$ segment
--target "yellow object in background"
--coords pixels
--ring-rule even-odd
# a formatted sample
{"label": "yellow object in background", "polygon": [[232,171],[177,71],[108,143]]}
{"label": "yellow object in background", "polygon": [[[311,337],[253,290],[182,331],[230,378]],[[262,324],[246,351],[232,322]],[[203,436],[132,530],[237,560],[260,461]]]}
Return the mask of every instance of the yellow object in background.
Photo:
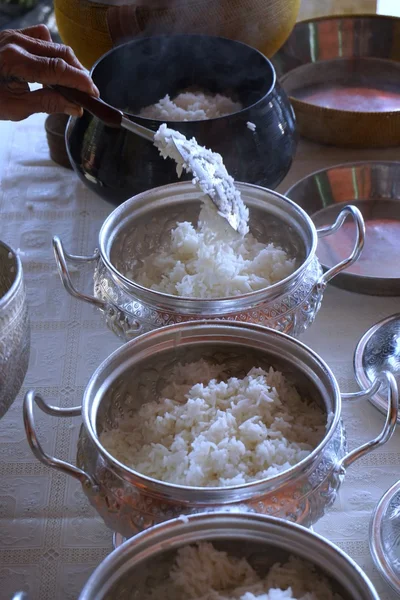
{"label": "yellow object in background", "polygon": [[[63,42],[73,48],[78,58],[87,68],[91,68],[94,62],[117,43],[118,23],[118,13],[120,13],[121,28],[126,32],[127,14],[131,15],[131,28],[130,37],[158,34],[187,33],[196,33],[216,35],[242,41],[258,49],[267,56],[272,56],[288,37],[296,21],[301,0],[199,0],[195,2],[186,0],[140,0],[136,3],[131,0],[126,0],[125,6],[118,7],[110,0],[110,4],[97,3],[86,0],[54,0],[55,13],[59,33]],[[114,29],[109,27],[114,23]],[[112,13],[113,20],[109,21]]]}
{"label": "yellow object in background", "polygon": [[298,21],[307,20],[332,15],[348,15],[371,14],[376,14],[378,1],[379,0],[301,0],[300,10],[298,17]]}
{"label": "yellow object in background", "polygon": [[108,7],[102,4],[97,4],[83,0],[54,0],[55,16],[60,37],[64,43],[72,47],[77,57],[86,68],[90,69],[97,59],[112,48],[112,41],[107,25],[106,14]]}

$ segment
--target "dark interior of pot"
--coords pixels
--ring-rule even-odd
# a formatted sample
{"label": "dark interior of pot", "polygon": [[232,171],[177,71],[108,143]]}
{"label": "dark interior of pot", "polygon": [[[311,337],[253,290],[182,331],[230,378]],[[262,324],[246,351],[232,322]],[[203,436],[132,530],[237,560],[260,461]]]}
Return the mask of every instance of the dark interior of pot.
{"label": "dark interior of pot", "polygon": [[[276,187],[288,171],[295,151],[296,142],[294,114],[287,98],[275,80],[275,72],[270,62],[255,49],[235,41],[209,36],[177,35],[138,39],[115,48],[98,62],[93,71],[93,78],[104,100],[121,109],[135,115],[135,121],[156,131],[162,122],[137,116],[140,109],[157,102],[168,94],[173,98],[182,91],[190,89],[223,94],[241,102],[243,110],[220,118],[189,122],[165,122],[190,138],[194,136],[201,145],[211,148],[223,156],[226,167],[235,180],[259,184],[271,188]],[[117,204],[142,191],[177,181],[175,162],[162,159],[151,143],[125,131],[107,127],[86,112],[82,118],[70,122],[66,139],[72,165],[86,184],[93,188],[102,196]],[[256,125],[256,132],[251,131],[247,126],[248,120]]]}
{"label": "dark interior of pot", "polygon": [[[107,239],[104,243],[104,251],[110,262],[119,273],[131,281],[135,281],[138,271],[143,265],[144,261],[153,253],[158,253],[163,250],[167,251],[171,244],[171,231],[176,227],[178,222],[188,221],[197,226],[201,203],[196,192],[184,194],[176,187],[177,194],[165,188],[165,196],[162,200],[150,197],[137,204],[133,203],[116,225],[111,224],[106,234]],[[289,258],[296,258],[296,268],[300,267],[309,255],[312,247],[312,240],[305,222],[291,211],[283,204],[269,202],[268,191],[258,191],[250,189],[248,197],[243,192],[243,199],[249,208],[250,216],[249,225],[251,233],[259,242],[267,244],[272,243],[286,251]]]}
{"label": "dark interior of pot", "polygon": [[[120,580],[116,582],[108,592],[98,600],[113,600],[117,598],[121,600],[144,599],[148,598],[152,600],[172,600],[172,596],[167,593],[170,572],[176,557],[176,550],[161,550],[149,558],[131,567]],[[234,557],[245,558],[261,578],[265,577],[272,566],[278,562],[286,563],[291,554],[287,550],[272,544],[262,543],[244,539],[225,539],[207,540],[211,541],[216,549],[225,552]],[[341,584],[331,578],[327,578],[332,591],[338,593],[343,600],[353,600],[353,596],[349,595]],[[316,574],[327,576],[322,570],[318,569]],[[305,546],[303,559],[307,559],[307,552]]]}
{"label": "dark interior of pot", "polygon": [[0,242],[0,301],[11,288],[16,279],[17,275],[18,266],[18,262],[14,253],[9,251],[11,250]]}
{"label": "dark interior of pot", "polygon": [[[161,398],[163,391],[170,382],[174,367],[178,365],[188,366],[202,359],[213,365],[223,365],[223,380],[232,377],[244,378],[253,367],[259,367],[267,370],[271,367],[283,373],[289,383],[293,384],[303,399],[309,400],[311,404],[315,403],[325,414],[328,422],[328,413],[335,413],[336,406],[328,375],[322,368],[318,369],[302,361],[288,349],[274,347],[273,340],[269,351],[254,348],[254,344],[223,341],[202,341],[182,343],[178,332],[175,340],[169,343],[169,348],[165,350],[165,343],[161,348],[155,347],[143,355],[138,361],[133,360],[115,377],[111,367],[107,383],[102,389],[96,400],[97,409],[95,426],[98,437],[105,430],[113,428],[124,419],[132,418],[142,405]],[[186,382],[191,386],[199,381],[191,373]]]}
{"label": "dark interior of pot", "polygon": [[105,101],[132,115],[137,115],[142,108],[157,102],[167,94],[172,98],[181,92],[190,89],[225,95],[242,104],[246,108],[257,102],[269,93],[274,86],[275,78],[273,67],[263,55],[249,46],[218,37],[176,35],[178,36],[156,36],[120,46],[105,56],[94,69],[93,78],[100,90]]}

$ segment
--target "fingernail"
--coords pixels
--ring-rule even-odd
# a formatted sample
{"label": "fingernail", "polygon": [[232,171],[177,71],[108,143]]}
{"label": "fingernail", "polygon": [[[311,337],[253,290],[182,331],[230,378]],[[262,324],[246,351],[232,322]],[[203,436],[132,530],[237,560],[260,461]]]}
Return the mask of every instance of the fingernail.
{"label": "fingernail", "polygon": [[100,92],[96,85],[94,84],[92,84],[93,95],[98,97],[100,96]]}
{"label": "fingernail", "polygon": [[83,110],[81,107],[75,106],[67,106],[64,111],[65,113],[66,114],[72,117],[81,117],[83,114]]}

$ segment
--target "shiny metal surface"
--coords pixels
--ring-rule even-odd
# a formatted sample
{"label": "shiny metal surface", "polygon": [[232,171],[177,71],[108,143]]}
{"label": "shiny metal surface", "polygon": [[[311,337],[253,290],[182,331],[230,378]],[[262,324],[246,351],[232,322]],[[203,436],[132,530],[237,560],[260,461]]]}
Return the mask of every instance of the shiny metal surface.
{"label": "shiny metal surface", "polygon": [[113,548],[116,549],[122,545],[126,540],[126,538],[125,537],[118,533],[114,533],[113,536]]}
{"label": "shiny metal surface", "polygon": [[[191,323],[167,327],[144,335],[124,345],[107,358],[94,373],[85,391],[81,407],[66,410],[47,406],[41,397],[36,397],[37,406],[49,414],[68,417],[82,410],[83,423],[78,444],[76,468],[46,455],[37,440],[32,409],[35,392],[31,391],[26,395],[23,406],[27,437],[35,456],[43,463],[78,479],[90,501],[111,529],[126,537],[173,517],[207,511],[212,512],[225,508],[236,511],[270,514],[307,525],[316,522],[333,503],[347,467],[355,461],[386,442],[394,431],[398,410],[398,391],[394,379],[389,382],[387,421],[378,437],[347,454],[347,445],[341,418],[341,399],[337,382],[326,364],[311,350],[291,337],[259,326],[240,323],[223,324],[216,321]],[[309,456],[295,466],[272,478],[224,488],[198,488],[171,484],[154,480],[125,466],[107,452],[98,437],[105,427],[110,428],[126,414],[132,414],[144,403],[157,398],[175,363],[187,364],[201,358],[226,365],[229,375],[243,377],[252,366],[274,366],[292,380],[301,394],[318,404],[330,418],[325,437]],[[346,395],[346,400],[365,398],[376,391],[383,377],[382,372],[370,389]]]}
{"label": "shiny metal surface", "polygon": [[283,561],[293,554],[312,563],[331,580],[332,588],[342,596],[344,600],[380,600],[372,584],[357,564],[338,548],[320,536],[300,526],[269,517],[261,516],[220,513],[218,514],[202,514],[191,517],[186,522],[176,519],[137,536],[124,544],[105,559],[91,576],[81,593],[78,600],[110,600],[115,597],[121,600],[129,600],[135,596],[139,597],[153,585],[160,583],[167,577],[174,560],[176,550],[180,547],[202,541],[211,541],[220,549],[248,559],[251,565],[263,576],[276,561]]}
{"label": "shiny metal surface", "polygon": [[[170,242],[170,232],[179,220],[197,223],[201,204],[196,189],[189,183],[179,183],[147,191],[129,200],[114,210],[104,223],[99,234],[100,259],[96,265],[94,289],[96,298],[103,305],[103,312],[108,327],[125,340],[131,339],[137,335],[169,324],[211,318],[258,323],[298,337],[312,323],[320,306],[327,283],[359,258],[364,242],[364,224],[358,209],[346,206],[333,224],[317,231],[307,214],[294,203],[273,191],[248,184],[237,184],[250,211],[250,232],[261,242],[272,242],[286,250],[289,256],[297,259],[297,269],[292,275],[266,289],[235,297],[216,299],[197,299],[174,296],[147,289],[134,282],[135,270],[150,253],[167,248]],[[356,225],[353,244],[345,258],[339,260],[324,276],[315,254],[318,236],[326,237],[338,230],[349,213]],[[55,238],[58,267],[66,290],[74,296],[79,297],[67,277],[65,261],[61,262],[61,242]],[[78,264],[82,257],[75,261],[73,255],[64,254],[67,258]],[[82,300],[88,301],[88,296],[82,296]]]}
{"label": "shiny metal surface", "polygon": [[370,525],[370,534],[369,538],[371,555],[378,570],[387,583],[400,595],[400,547],[399,543],[400,535],[400,480],[386,491],[378,503],[372,517]]}
{"label": "shiny metal surface", "polygon": [[294,107],[300,133],[304,136],[319,142],[341,146],[364,147],[382,147],[399,145],[400,139],[400,92],[397,84],[400,74],[400,50],[397,42],[400,30],[400,19],[388,16],[368,15],[362,16],[336,16],[313,19],[297,23],[287,41],[273,57],[273,63],[283,88],[287,92]]}
{"label": "shiny metal surface", "polygon": [[127,130],[152,143],[154,143],[155,132],[148,128],[134,122],[125,116],[122,116],[121,122],[121,126]]}
{"label": "shiny metal surface", "polygon": [[[400,314],[396,314],[382,320],[369,329],[360,340],[356,348],[354,356],[354,365],[357,381],[362,387],[370,385],[371,381],[375,380],[376,374],[385,371],[392,373],[400,386]],[[387,403],[384,388],[374,395],[370,399],[371,403],[382,412],[386,412],[387,408]]]}
{"label": "shiny metal surface", "polygon": [[[358,262],[336,277],[334,284],[345,289],[359,293],[378,295],[400,295],[400,262],[398,258],[400,254],[400,162],[375,162],[370,161],[338,165],[315,172],[296,183],[287,190],[286,195],[304,209],[317,227],[332,221],[347,203],[351,203],[361,211],[365,222],[366,238],[363,252]],[[349,224],[340,234],[319,242],[317,255],[326,269],[346,255],[354,233],[354,226]]]}
{"label": "shiny metal surface", "polygon": [[0,419],[7,412],[21,388],[27,371],[30,351],[30,326],[22,266],[21,261],[17,253],[5,243],[0,242]]}

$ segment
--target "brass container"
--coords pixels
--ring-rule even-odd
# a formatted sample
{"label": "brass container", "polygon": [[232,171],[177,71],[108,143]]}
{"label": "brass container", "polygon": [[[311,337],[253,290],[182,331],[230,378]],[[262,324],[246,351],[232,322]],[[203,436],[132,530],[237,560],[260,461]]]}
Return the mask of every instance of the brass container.
{"label": "brass container", "polygon": [[184,0],[142,0],[142,4],[129,0],[110,0],[106,2],[95,2],[91,0],[55,0],[54,5],[57,24],[60,35],[64,43],[72,47],[80,61],[89,69],[104,54],[123,41],[136,37],[158,34],[189,33],[216,35],[244,42],[256,48],[268,57],[273,55],[289,36],[298,15],[300,0],[219,0],[199,0],[195,3]]}

